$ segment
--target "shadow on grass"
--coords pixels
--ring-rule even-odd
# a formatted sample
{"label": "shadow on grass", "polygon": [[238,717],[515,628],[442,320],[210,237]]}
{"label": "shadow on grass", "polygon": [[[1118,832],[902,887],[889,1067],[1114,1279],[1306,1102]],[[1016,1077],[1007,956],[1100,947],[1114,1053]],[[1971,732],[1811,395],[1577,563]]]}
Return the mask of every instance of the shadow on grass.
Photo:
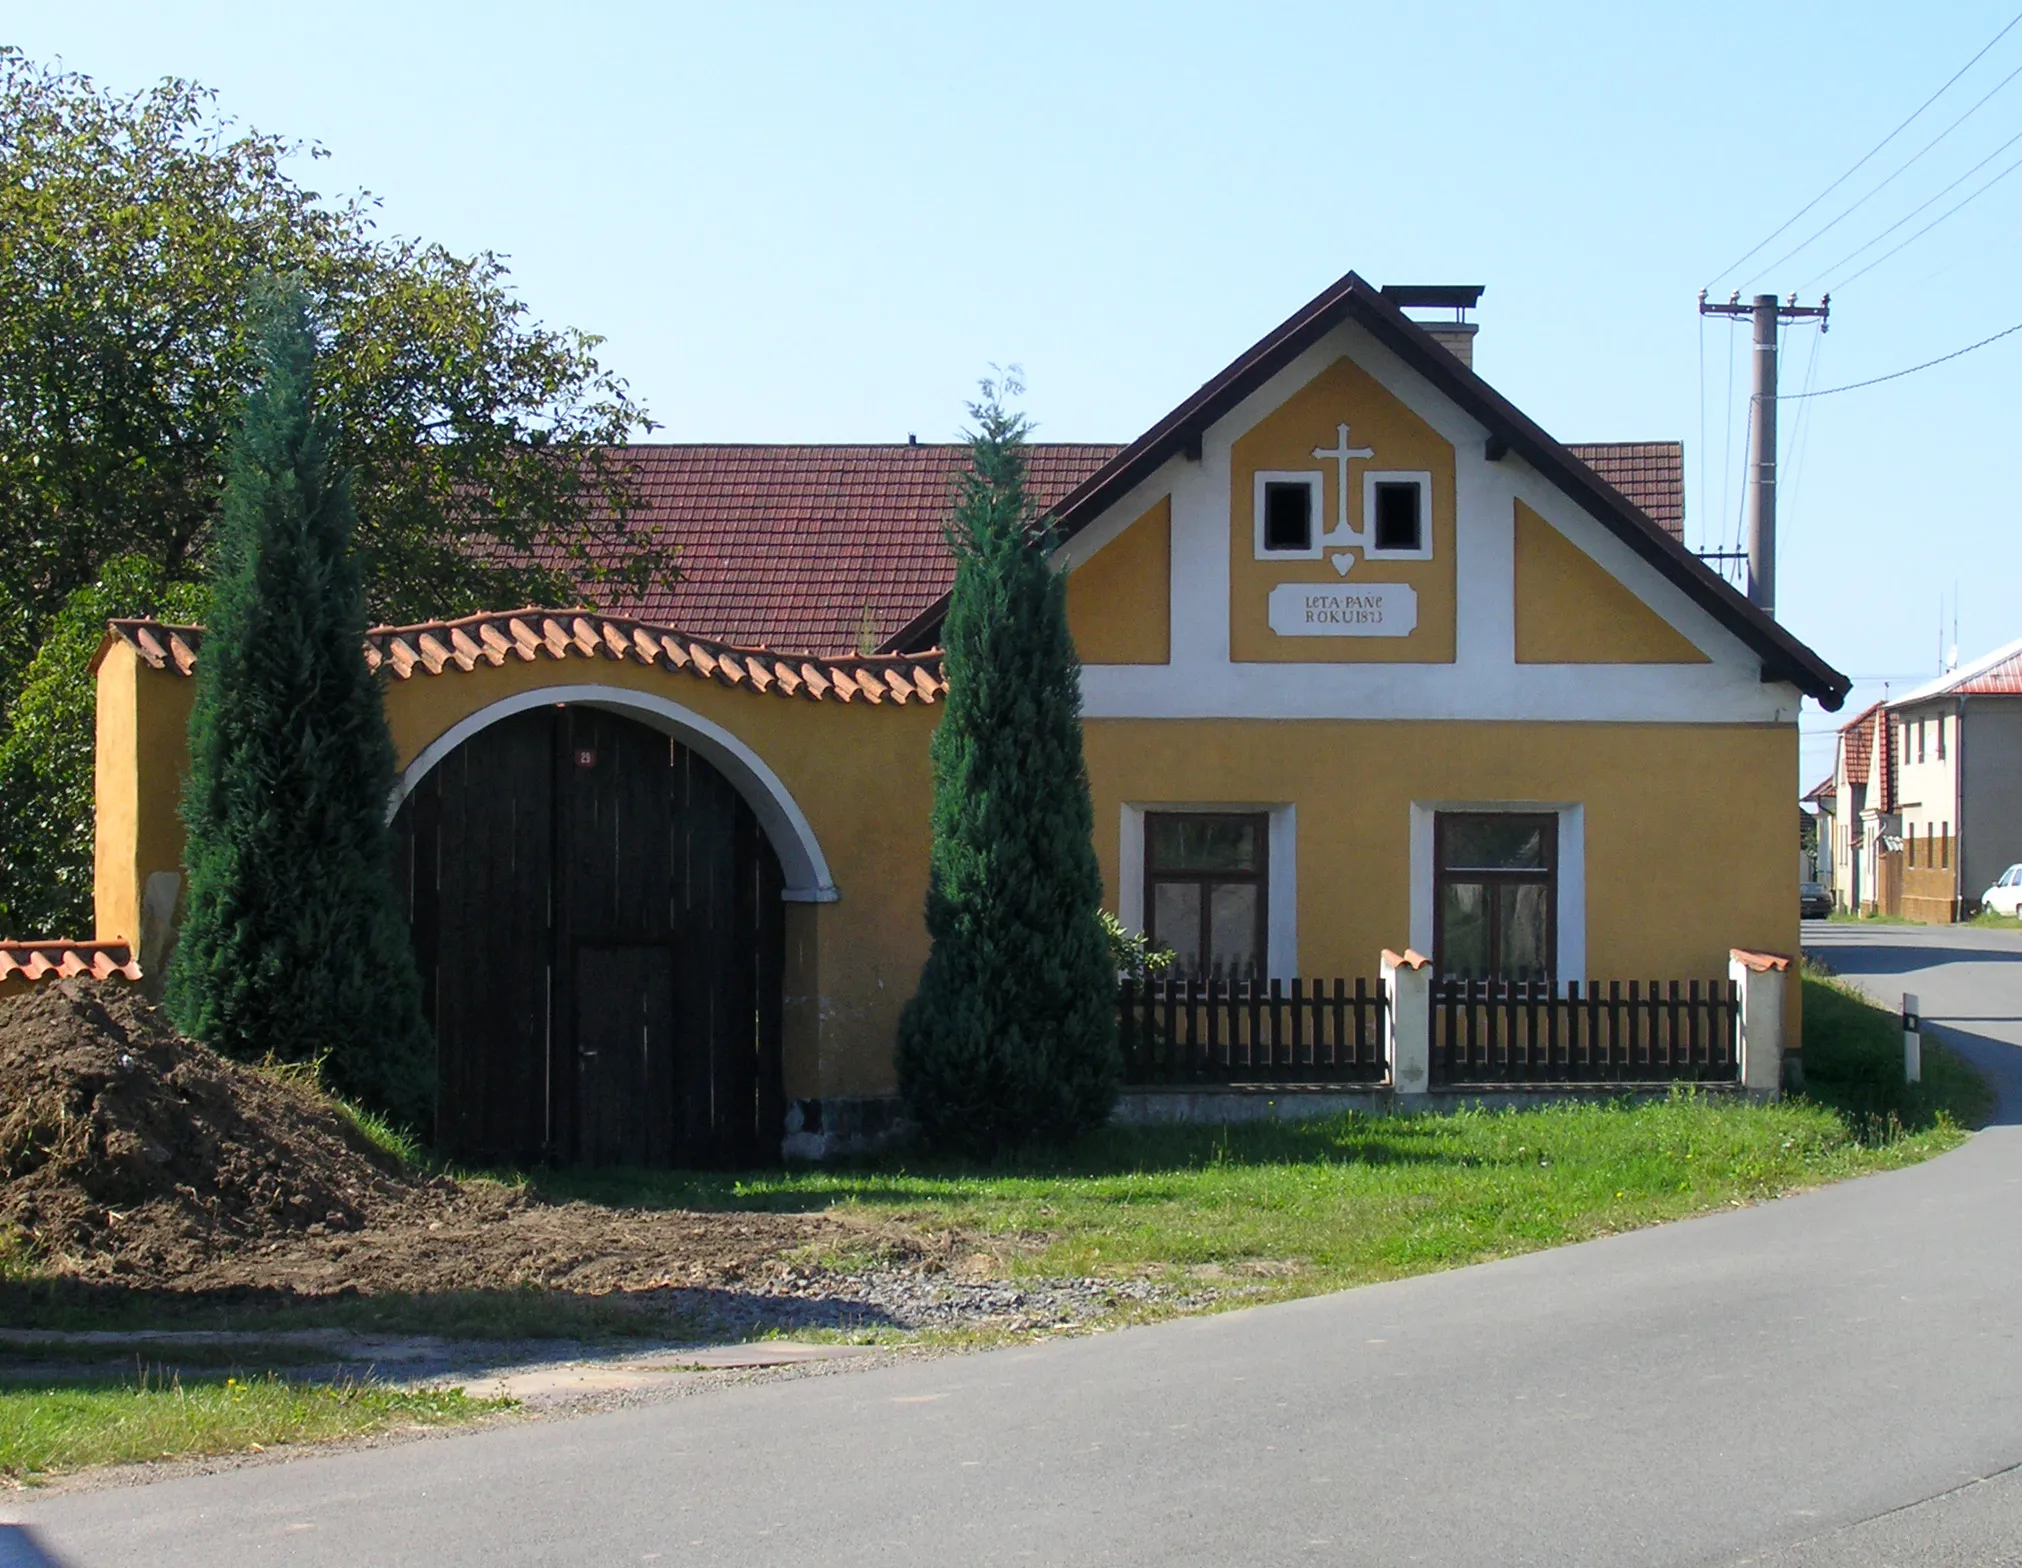
{"label": "shadow on grass", "polygon": [[2009,1121],[2021,1107],[2011,1103],[2003,1113],[1992,1085],[1968,1057],[1925,1032],[1921,1084],[1905,1083],[1903,1038],[1898,1015],[1877,1005],[1851,987],[1813,970],[1803,976],[1803,1057],[1806,1097],[1836,1112],[1865,1143],[1896,1127],[1912,1132],[1928,1129],[1943,1115],[1962,1126],[1978,1127],[1995,1117]]}
{"label": "shadow on grass", "polygon": [[317,1296],[272,1286],[179,1290],[45,1276],[0,1278],[0,1323],[8,1328],[70,1332],[280,1332],[325,1329],[368,1335],[415,1336],[467,1341],[647,1339],[660,1342],[737,1343],[769,1333],[816,1329],[851,1332],[901,1325],[877,1306],[831,1294],[777,1296],[722,1285],[672,1286],[594,1293],[533,1285],[510,1290],[365,1294],[351,1289]]}
{"label": "shadow on grass", "polygon": [[[1538,1156],[1456,1134],[1463,1122],[1486,1128],[1510,1114],[1536,1115],[1536,1108],[1484,1108],[1423,1117],[1349,1113],[1301,1121],[1106,1127],[1065,1145],[1037,1147],[995,1160],[944,1158],[913,1150],[820,1165],[738,1173],[622,1169],[541,1171],[523,1178],[536,1196],[549,1201],[580,1201],[616,1208],[797,1212],[821,1211],[853,1198],[882,1207],[948,1201],[966,1183],[1085,1181],[1119,1177],[1189,1176],[1217,1169],[1307,1166],[1413,1167],[1431,1170],[1478,1169],[1486,1165],[1531,1166]],[[1648,1093],[1566,1101],[1568,1109],[1630,1112],[1651,1102]]]}

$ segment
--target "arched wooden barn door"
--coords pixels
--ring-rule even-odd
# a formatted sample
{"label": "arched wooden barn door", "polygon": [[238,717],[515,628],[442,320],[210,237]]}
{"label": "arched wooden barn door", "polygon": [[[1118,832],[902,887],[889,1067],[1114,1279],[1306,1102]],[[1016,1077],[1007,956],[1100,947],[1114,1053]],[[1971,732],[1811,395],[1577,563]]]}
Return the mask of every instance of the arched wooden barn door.
{"label": "arched wooden barn door", "polygon": [[561,706],[523,711],[477,732],[448,754],[409,794],[396,817],[400,870],[438,1050],[437,1146],[465,1161],[721,1167],[776,1159],[785,1111],[780,1062],[781,969],[784,949],[781,865],[746,801],[712,764],[663,733],[601,708]]}

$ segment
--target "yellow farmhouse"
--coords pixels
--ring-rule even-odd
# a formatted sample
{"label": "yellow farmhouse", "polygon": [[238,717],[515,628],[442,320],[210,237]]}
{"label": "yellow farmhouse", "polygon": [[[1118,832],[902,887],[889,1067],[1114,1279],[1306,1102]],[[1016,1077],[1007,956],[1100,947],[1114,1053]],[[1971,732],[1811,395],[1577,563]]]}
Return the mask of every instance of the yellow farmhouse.
{"label": "yellow farmhouse", "polygon": [[[1838,708],[1848,682],[1682,547],[1677,447],[1566,449],[1472,372],[1470,290],[1377,290],[1351,273],[1285,322],[1127,447],[1035,446],[1033,484],[1057,515],[1082,678],[1087,757],[1107,899],[1124,922],[1174,949],[1199,986],[1374,979],[1385,948],[1440,980],[1726,983],[1733,950],[1788,956],[1797,950],[1797,720],[1805,696]],[[943,692],[936,637],[951,573],[939,535],[962,449],[914,444],[878,448],[643,447],[636,450],[649,513],[684,546],[684,581],[617,614],[533,609],[371,633],[398,755],[401,869],[441,1054],[439,1139],[466,1157],[709,1162],[836,1146],[889,1116],[895,1019],[921,972],[930,795],[928,747]],[[97,961],[162,963],[180,895],[179,791],[198,630],[120,622],[98,656]],[[1405,313],[1431,306],[1456,319],[1427,325]]]}

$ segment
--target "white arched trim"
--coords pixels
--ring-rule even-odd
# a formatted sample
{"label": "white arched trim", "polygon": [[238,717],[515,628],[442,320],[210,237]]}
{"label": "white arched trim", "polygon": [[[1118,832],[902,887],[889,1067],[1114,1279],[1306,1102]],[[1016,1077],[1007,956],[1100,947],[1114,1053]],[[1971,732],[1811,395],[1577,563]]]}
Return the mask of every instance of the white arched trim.
{"label": "white arched trim", "polygon": [[425,747],[403,773],[389,806],[389,815],[443,758],[476,733],[508,717],[532,709],[567,704],[599,708],[635,718],[679,740],[713,764],[739,789],[761,824],[780,859],[785,882],[783,898],[791,902],[833,902],[839,898],[824,855],[807,818],[782,781],[748,745],[723,727],[664,697],[620,687],[584,684],[543,687],[502,699],[462,719]]}

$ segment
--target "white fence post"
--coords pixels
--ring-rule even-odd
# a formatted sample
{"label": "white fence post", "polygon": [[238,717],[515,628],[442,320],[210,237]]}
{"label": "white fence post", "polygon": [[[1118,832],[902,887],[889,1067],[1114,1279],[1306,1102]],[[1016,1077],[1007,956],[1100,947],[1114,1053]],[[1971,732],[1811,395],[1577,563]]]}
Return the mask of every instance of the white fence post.
{"label": "white fence post", "polygon": [[1381,981],[1385,996],[1385,1038],[1393,1093],[1420,1096],[1429,1089],[1430,1036],[1430,960],[1410,949],[1401,954],[1387,949],[1381,953]]}
{"label": "white fence post", "polygon": [[1916,1084],[1921,1082],[1921,1024],[1919,998],[1914,994],[1904,992],[1902,1000],[1902,1018],[1905,1083]]}
{"label": "white fence post", "polygon": [[1790,961],[1787,957],[1731,948],[1729,974],[1740,995],[1739,1037],[1740,1079],[1743,1089],[1771,1100],[1781,1096],[1784,1041],[1784,997]]}

